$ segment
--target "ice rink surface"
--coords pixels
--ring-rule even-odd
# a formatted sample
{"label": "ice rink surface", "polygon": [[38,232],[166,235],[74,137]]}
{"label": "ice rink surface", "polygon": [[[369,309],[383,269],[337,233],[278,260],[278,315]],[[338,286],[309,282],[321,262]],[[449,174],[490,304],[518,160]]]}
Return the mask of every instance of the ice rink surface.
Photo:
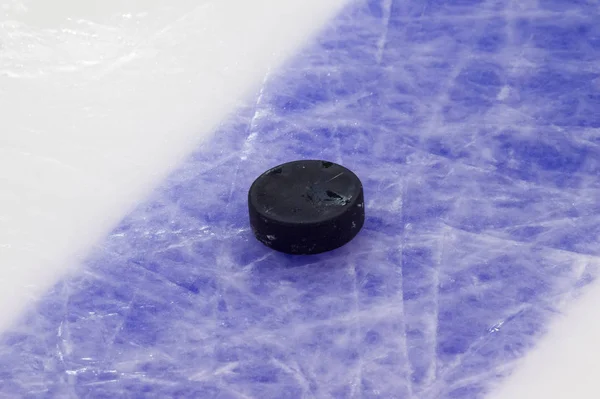
{"label": "ice rink surface", "polygon": [[[593,367],[598,352],[597,287],[600,223],[600,6],[597,1],[417,0],[344,1],[198,1],[104,2],[94,7],[78,1],[0,1],[0,273],[0,397],[395,398],[598,398],[600,388]],[[310,257],[291,257],[272,252],[252,238],[247,221],[246,194],[251,181],[266,168],[297,158],[319,158],[341,163],[358,173],[365,186],[367,221],[356,241],[334,252]]]}

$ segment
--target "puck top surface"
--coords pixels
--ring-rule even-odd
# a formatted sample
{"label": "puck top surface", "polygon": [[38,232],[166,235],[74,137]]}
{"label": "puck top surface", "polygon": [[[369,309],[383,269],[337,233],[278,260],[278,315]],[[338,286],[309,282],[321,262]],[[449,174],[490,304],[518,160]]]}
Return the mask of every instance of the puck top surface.
{"label": "puck top surface", "polygon": [[249,197],[250,207],[263,216],[274,222],[290,224],[317,224],[341,217],[358,200],[362,200],[362,184],[356,175],[345,167],[328,161],[312,160],[304,160],[287,163],[273,168],[264,173],[255,181],[250,190]]}

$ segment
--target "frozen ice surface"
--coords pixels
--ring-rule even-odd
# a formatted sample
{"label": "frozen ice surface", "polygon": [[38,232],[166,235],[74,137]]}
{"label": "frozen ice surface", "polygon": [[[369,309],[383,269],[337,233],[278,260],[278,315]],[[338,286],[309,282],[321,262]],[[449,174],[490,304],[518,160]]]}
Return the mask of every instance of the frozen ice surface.
{"label": "frozen ice surface", "polygon": [[[555,315],[596,277],[599,251],[600,143],[600,67],[600,10],[595,2],[476,0],[446,1],[357,1],[330,23],[315,42],[284,67],[266,73],[259,95],[223,122],[213,139],[205,142],[108,236],[82,266],[52,288],[38,306],[3,336],[0,346],[0,392],[7,395],[38,397],[112,397],[293,398],[308,397],[371,398],[480,398],[514,369],[516,362],[535,345]],[[268,167],[297,158],[327,158],[355,170],[365,185],[367,219],[363,232],[349,245],[334,252],[311,257],[292,257],[274,253],[254,240],[248,230],[246,196],[251,181]]]}
{"label": "frozen ice surface", "polygon": [[24,307],[48,288],[98,242],[174,168],[234,108],[241,97],[259,88],[265,73],[276,68],[342,6],[344,0],[265,0],[239,1],[156,0],[136,1],[108,0],[89,2],[74,0],[0,0],[0,232],[0,331],[10,324]]}
{"label": "frozen ice surface", "polygon": [[600,300],[600,291],[596,285],[594,289],[577,299],[574,304],[569,306],[567,312],[554,319],[549,328],[549,332],[535,349],[529,353],[512,375],[490,394],[489,399],[518,399],[541,398],[553,399],[570,398],[578,398],[595,399],[599,394],[597,368],[600,328],[600,320],[596,317],[597,307]]}

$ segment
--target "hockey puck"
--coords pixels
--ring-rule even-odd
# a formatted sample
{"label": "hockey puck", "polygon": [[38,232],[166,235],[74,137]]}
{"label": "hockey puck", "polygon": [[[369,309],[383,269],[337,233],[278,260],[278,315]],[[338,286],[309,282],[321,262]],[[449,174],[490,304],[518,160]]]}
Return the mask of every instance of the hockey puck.
{"label": "hockey puck", "polygon": [[318,160],[302,160],[283,164],[270,169],[256,179],[249,190],[248,199],[250,223],[255,237],[261,242],[272,249],[289,254],[316,254],[339,248],[352,240],[362,228],[365,216],[363,188],[360,180],[352,171],[340,165],[331,162]]}

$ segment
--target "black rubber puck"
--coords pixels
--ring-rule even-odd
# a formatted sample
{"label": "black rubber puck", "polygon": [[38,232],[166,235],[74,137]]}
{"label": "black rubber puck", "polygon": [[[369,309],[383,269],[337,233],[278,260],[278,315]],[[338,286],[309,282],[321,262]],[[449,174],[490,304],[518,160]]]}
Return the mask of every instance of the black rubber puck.
{"label": "black rubber puck", "polygon": [[314,254],[329,251],[342,246],[352,240],[362,228],[365,219],[363,189],[360,179],[347,168],[331,162],[316,160],[303,160],[291,162],[272,168],[257,178],[250,188],[248,197],[250,222],[254,234],[259,241],[271,248],[288,254]]}

